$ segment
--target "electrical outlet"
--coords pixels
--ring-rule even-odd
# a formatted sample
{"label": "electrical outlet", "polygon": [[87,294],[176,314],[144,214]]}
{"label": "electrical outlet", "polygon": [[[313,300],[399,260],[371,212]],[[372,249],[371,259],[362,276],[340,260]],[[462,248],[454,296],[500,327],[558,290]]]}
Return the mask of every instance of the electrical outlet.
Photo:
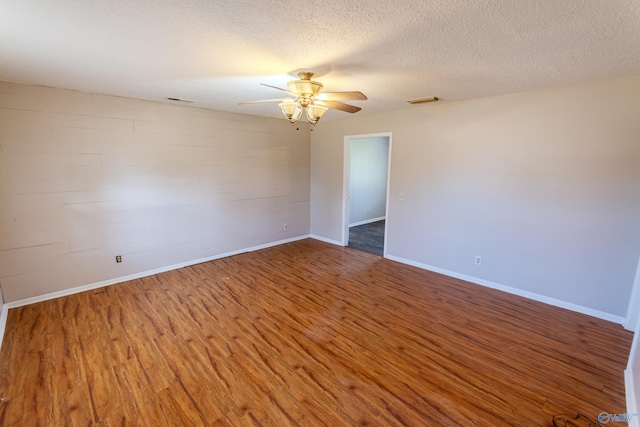
{"label": "electrical outlet", "polygon": [[476,256],[475,259],[475,264],[477,265],[481,265],[482,263],[482,257],[480,256]]}
{"label": "electrical outlet", "polygon": [[284,231],[287,231],[289,229],[288,224],[284,224],[283,227]]}
{"label": "electrical outlet", "polygon": [[122,256],[118,255],[117,257],[116,255],[116,263],[121,263],[122,261]]}

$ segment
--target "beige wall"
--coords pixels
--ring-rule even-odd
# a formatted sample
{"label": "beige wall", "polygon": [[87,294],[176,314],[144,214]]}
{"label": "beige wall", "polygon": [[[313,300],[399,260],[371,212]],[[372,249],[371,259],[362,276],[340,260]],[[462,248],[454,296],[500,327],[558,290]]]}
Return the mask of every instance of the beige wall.
{"label": "beige wall", "polygon": [[[283,121],[152,102],[0,82],[0,284],[5,303],[152,270],[309,234],[309,133],[303,129],[297,132]],[[122,255],[123,263],[115,264],[115,255]]]}
{"label": "beige wall", "polygon": [[367,223],[386,216],[386,206],[389,148],[390,143],[388,137],[354,138],[349,143],[349,156],[350,160],[349,179],[349,226]]}
{"label": "beige wall", "polygon": [[[385,114],[361,115],[322,123],[311,135],[311,234],[332,241],[341,241],[344,136],[393,132],[388,218],[387,254],[393,258],[505,288],[563,306],[621,322],[626,315],[640,248],[640,75],[628,78],[452,103],[427,104]],[[481,267],[474,264],[476,254],[484,257]]]}

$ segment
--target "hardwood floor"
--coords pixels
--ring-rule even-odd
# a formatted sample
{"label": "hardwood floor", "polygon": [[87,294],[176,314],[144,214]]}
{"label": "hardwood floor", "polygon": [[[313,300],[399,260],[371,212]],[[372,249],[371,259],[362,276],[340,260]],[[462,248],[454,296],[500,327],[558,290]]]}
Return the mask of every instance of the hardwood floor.
{"label": "hardwood floor", "polygon": [[390,261],[371,254],[308,239],[11,310],[0,358],[0,426],[132,425],[159,426],[325,425],[434,426],[551,426],[554,414],[580,412],[595,420],[600,412],[625,413],[623,376],[632,336],[621,326]]}

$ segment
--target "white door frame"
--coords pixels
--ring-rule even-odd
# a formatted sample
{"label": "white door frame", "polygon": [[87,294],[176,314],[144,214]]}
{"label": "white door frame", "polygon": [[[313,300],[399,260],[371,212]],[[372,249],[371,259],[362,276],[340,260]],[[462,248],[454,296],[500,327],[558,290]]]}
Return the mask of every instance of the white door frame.
{"label": "white door frame", "polygon": [[625,322],[623,326],[628,330],[637,332],[638,327],[640,320],[640,258],[639,258],[633,287],[627,311],[625,318]]}
{"label": "white door frame", "polygon": [[392,144],[392,132],[386,132],[384,133],[354,135],[349,135],[344,137],[343,172],[343,190],[342,229],[342,238],[341,242],[342,246],[348,246],[349,230],[349,208],[350,168],[351,158],[350,147],[350,141],[356,139],[383,137],[388,138],[388,154],[387,175],[385,217],[385,221],[383,257],[386,257],[387,251],[387,232],[389,221],[389,200],[391,172]]}

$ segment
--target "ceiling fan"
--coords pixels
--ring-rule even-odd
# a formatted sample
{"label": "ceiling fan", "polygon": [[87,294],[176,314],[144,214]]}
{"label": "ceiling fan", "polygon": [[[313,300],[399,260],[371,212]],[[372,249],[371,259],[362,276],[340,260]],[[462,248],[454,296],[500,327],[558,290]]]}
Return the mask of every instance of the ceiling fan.
{"label": "ceiling fan", "polygon": [[287,83],[288,89],[278,87],[265,84],[262,85],[287,93],[290,97],[286,98],[239,102],[242,104],[249,104],[271,102],[279,102],[279,106],[284,114],[292,125],[298,124],[302,116],[303,110],[305,110],[307,119],[312,125],[316,125],[320,119],[328,109],[335,109],[351,113],[355,113],[361,110],[361,108],[341,102],[343,100],[367,100],[367,97],[362,93],[358,91],[332,92],[321,92],[323,84],[319,82],[311,80],[314,74],[311,72],[298,72],[299,80],[294,80]]}

